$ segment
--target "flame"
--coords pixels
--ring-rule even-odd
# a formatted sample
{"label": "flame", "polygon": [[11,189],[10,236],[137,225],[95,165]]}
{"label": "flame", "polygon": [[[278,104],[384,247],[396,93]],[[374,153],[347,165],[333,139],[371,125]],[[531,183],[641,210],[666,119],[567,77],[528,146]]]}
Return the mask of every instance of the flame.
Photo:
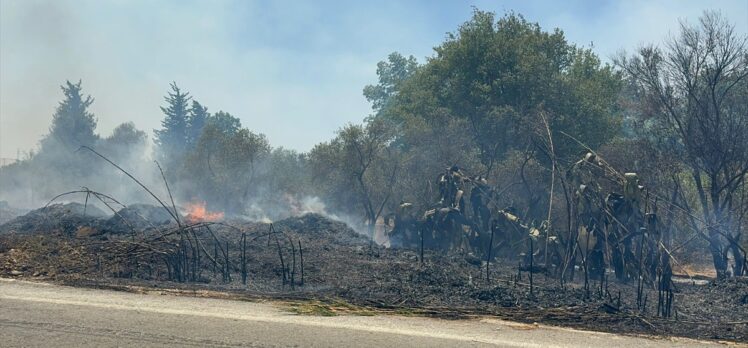
{"label": "flame", "polygon": [[198,222],[209,221],[215,221],[223,219],[225,213],[221,212],[209,212],[206,207],[206,204],[203,200],[198,202],[188,203],[186,206],[186,220],[192,223]]}

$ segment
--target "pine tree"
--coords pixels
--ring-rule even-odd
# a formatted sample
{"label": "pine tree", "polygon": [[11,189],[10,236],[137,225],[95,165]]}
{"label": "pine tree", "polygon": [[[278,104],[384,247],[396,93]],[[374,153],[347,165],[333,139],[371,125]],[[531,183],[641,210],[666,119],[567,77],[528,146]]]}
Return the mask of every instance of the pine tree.
{"label": "pine tree", "polygon": [[191,98],[187,92],[182,92],[175,82],[170,83],[171,91],[164,98],[168,105],[160,108],[165,115],[161,123],[162,129],[158,130],[154,130],[155,136],[155,142],[157,146],[157,156],[169,172],[177,169],[176,167],[186,151],[188,138],[188,124],[189,102]]}
{"label": "pine tree", "polygon": [[61,150],[73,152],[83,145],[90,146],[94,145],[98,138],[95,132],[97,121],[94,115],[88,111],[88,107],[93,103],[94,99],[89,95],[84,97],[82,93],[81,81],[74,84],[67,80],[64,86],[60,86],[66,98],[60,102],[53,116],[50,132],[42,141],[42,151],[52,151]]}
{"label": "pine tree", "polygon": [[207,107],[203,106],[197,101],[193,99],[188,120],[188,133],[187,144],[191,150],[193,149],[197,143],[200,136],[210,116]]}

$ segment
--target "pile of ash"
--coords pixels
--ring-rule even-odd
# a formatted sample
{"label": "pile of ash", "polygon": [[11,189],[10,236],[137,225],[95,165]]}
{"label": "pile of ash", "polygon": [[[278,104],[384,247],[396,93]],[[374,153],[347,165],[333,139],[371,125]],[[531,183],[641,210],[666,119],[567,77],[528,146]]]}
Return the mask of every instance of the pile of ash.
{"label": "pile of ash", "polygon": [[24,215],[16,217],[5,223],[0,226],[0,234],[6,234],[10,233],[19,234],[47,233],[54,231],[60,232],[67,235],[72,235],[84,231],[96,230],[102,219],[108,216],[102,210],[94,206],[77,203],[58,203],[34,210]]}
{"label": "pile of ash", "polygon": [[7,201],[0,201],[0,224],[3,224],[23,214],[25,211],[11,207]]}
{"label": "pile of ash", "polygon": [[132,204],[120,210],[110,218],[102,223],[100,227],[102,233],[128,233],[134,230],[138,231],[151,228],[157,228],[174,222],[172,216],[163,207],[146,204]]}
{"label": "pile of ash", "polygon": [[69,236],[76,236],[81,237],[105,234],[116,234],[129,233],[133,231],[140,231],[152,228],[158,228],[173,222],[172,217],[163,207],[145,204],[133,204],[121,209],[115,214],[109,215],[100,209],[92,205],[85,205],[78,203],[61,203],[34,210],[22,216],[17,216],[0,225],[0,234],[25,234],[46,233],[57,231]]}
{"label": "pile of ash", "polygon": [[286,232],[288,231],[311,238],[327,239],[343,245],[369,245],[370,239],[352,229],[350,226],[343,222],[331,219],[322,215],[314,213],[309,213],[296,217],[290,217],[276,222],[274,226],[277,230]]}

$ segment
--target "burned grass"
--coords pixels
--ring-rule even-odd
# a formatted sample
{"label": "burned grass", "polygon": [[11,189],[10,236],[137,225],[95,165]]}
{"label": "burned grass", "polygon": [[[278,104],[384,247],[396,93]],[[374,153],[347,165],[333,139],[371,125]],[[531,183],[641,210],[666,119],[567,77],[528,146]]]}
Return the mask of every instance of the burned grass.
{"label": "burned grass", "polygon": [[[637,285],[613,282],[593,284],[591,292],[585,291],[580,280],[561,285],[557,278],[536,270],[531,288],[527,271],[519,271],[516,261],[503,260],[490,264],[491,280],[486,280],[485,266],[463,255],[426,250],[422,263],[416,250],[381,248],[342,223],[312,214],[268,224],[233,221],[228,225],[210,225],[210,233],[201,229],[192,234],[197,252],[188,251],[180,258],[155,257],[142,248],[134,248],[133,240],[149,240],[168,233],[169,226],[158,229],[150,228],[135,234],[102,232],[108,227],[87,222],[72,229],[44,225],[36,232],[0,234],[0,275],[43,279],[71,285],[105,287],[123,290],[155,291],[193,296],[222,297],[248,300],[273,299],[285,301],[290,312],[311,315],[368,315],[376,313],[431,316],[454,319],[479,316],[490,316],[527,323],[540,323],[609,332],[688,337],[692,338],[748,342],[748,279],[736,278],[699,285],[689,282],[679,282],[675,293],[674,316],[668,319],[657,316],[657,292],[651,285],[644,290],[645,305],[637,304]],[[177,278],[168,262],[180,262],[182,271],[193,272],[195,277]],[[81,233],[84,228],[92,231]]]}

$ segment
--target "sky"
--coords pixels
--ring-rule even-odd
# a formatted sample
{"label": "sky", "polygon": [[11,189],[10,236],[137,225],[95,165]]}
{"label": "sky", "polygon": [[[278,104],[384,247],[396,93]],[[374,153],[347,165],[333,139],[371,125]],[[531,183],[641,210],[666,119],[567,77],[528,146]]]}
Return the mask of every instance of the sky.
{"label": "sky", "polygon": [[284,1],[242,1],[31,0],[0,0],[0,158],[13,158],[37,147],[41,137],[47,133],[54,109],[62,98],[60,86],[66,80],[83,81],[84,92],[96,98],[91,108],[98,120],[98,133],[106,137],[120,122],[131,121],[151,136],[163,117],[159,108],[172,80],[213,112],[222,110],[240,118],[244,127],[267,135],[272,145],[303,151],[331,138],[343,124],[360,122],[372,112],[361,91],[365,85],[377,83],[376,64],[393,51],[415,56],[421,62],[462,23],[470,19],[473,8],[496,12],[499,16],[512,10],[547,30],[561,28],[570,42],[593,48],[605,61],[620,50],[632,51],[645,43],[658,43],[677,30],[679,19],[694,23],[706,8],[721,11],[743,36],[748,33],[748,0],[680,1],[499,1]]}

